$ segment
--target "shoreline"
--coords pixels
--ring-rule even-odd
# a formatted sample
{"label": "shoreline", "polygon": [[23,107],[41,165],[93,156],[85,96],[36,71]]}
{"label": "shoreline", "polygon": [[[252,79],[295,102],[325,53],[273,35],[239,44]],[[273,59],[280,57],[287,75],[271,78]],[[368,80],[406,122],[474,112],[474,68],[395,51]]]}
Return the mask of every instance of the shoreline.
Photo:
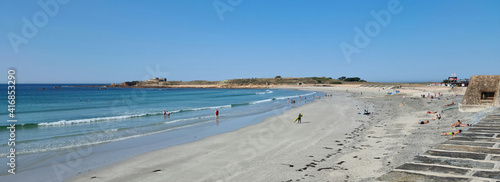
{"label": "shoreline", "polygon": [[[126,180],[167,181],[322,181],[338,180],[359,181],[372,181],[430,148],[449,139],[439,135],[444,132],[450,132],[449,124],[458,119],[472,122],[472,113],[461,113],[456,110],[450,110],[443,113],[443,119],[427,125],[418,125],[417,122],[433,117],[424,113],[428,110],[441,110],[442,106],[452,101],[460,104],[461,96],[456,97],[453,90],[438,88],[428,90],[406,90],[394,95],[389,95],[379,88],[343,87],[290,87],[289,89],[298,89],[333,94],[331,98],[323,97],[317,102],[288,110],[282,114],[268,118],[261,122],[238,130],[209,137],[199,141],[162,149],[133,157],[99,169],[75,176],[69,181],[86,181],[90,179],[97,181],[121,181]],[[447,95],[441,100],[428,100],[417,97],[423,92],[441,92]],[[298,112],[304,114],[304,124],[290,124]],[[358,115],[365,107],[374,113],[370,116]],[[401,101],[406,103],[404,107],[398,106]],[[403,100],[401,96],[406,96],[409,100]]]}
{"label": "shoreline", "polygon": [[[236,118],[231,117],[227,118],[223,117],[216,120],[207,121],[195,126],[191,126],[186,128],[179,128],[169,132],[158,133],[100,144],[96,144],[64,150],[52,151],[23,155],[19,158],[28,162],[23,165],[23,171],[18,171],[18,175],[10,175],[0,176],[0,179],[11,180],[19,180],[30,181],[43,179],[51,181],[65,181],[75,175],[89,170],[94,170],[129,158],[156,150],[198,141],[208,137],[214,136],[239,129],[261,122],[266,118],[279,114],[290,109],[289,105],[286,107],[274,108],[273,110],[255,113],[251,115],[246,115]],[[297,108],[310,103],[310,102],[295,104]],[[29,162],[32,160],[40,160],[40,162]]]}
{"label": "shoreline", "polygon": [[[144,180],[161,181],[167,179],[174,181],[213,181],[221,179],[232,181],[243,181],[256,178],[248,178],[244,172],[251,168],[257,171],[265,166],[256,167],[261,160],[268,160],[266,155],[281,156],[287,156],[278,166],[282,168],[291,168],[284,163],[293,163],[286,149],[295,153],[305,150],[309,147],[315,147],[311,144],[321,142],[327,137],[333,135],[338,138],[345,134],[336,132],[332,130],[324,133],[323,123],[332,126],[338,125],[341,129],[351,131],[363,123],[354,121],[350,124],[329,123],[325,120],[319,121],[319,117],[333,109],[339,114],[343,111],[347,113],[346,109],[354,107],[359,103],[347,97],[349,94],[340,93],[340,95],[329,98],[323,97],[315,102],[287,110],[283,114],[270,117],[259,123],[242,128],[238,130],[209,137],[199,141],[175,146],[139,155],[105,167],[76,176],[69,181],[85,181],[91,179],[106,181],[137,180]],[[303,124],[292,124],[295,116],[294,112],[303,112],[304,116]],[[347,121],[355,117],[364,117],[355,113],[340,117]],[[273,179],[271,174],[261,176],[260,181]],[[306,127],[310,130],[314,130],[316,134],[304,133],[302,126]],[[330,120],[339,119],[338,115],[329,115]],[[329,150],[320,148],[320,153],[326,155]],[[200,165],[198,161],[205,161],[208,160],[209,165]],[[296,145],[297,137],[301,138],[300,145]],[[161,156],[175,156],[175,159],[167,158]],[[329,103],[341,101],[342,105]],[[321,125],[312,124],[320,121]],[[296,144],[289,146],[290,141]],[[234,173],[242,176],[234,177]],[[318,111],[318,107],[324,108]],[[267,153],[263,157],[261,153]],[[321,106],[334,106],[332,107],[323,107]],[[346,108],[346,104],[351,106]],[[254,177],[259,175],[250,175]]]}

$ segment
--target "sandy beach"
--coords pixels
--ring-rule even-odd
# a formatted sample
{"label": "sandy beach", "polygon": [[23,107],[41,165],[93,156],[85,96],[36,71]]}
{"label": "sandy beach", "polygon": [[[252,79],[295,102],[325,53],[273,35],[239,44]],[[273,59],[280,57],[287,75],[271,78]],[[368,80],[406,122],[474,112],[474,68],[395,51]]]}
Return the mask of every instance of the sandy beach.
{"label": "sandy beach", "polygon": [[[75,176],[69,181],[338,181],[342,180],[353,181],[372,181],[432,147],[449,139],[449,136],[439,136],[445,132],[450,132],[456,129],[449,126],[458,119],[466,123],[475,121],[471,118],[473,113],[462,113],[455,109],[443,111],[441,120],[431,120],[435,115],[425,113],[429,111],[442,111],[446,104],[461,102],[462,96],[455,96],[454,91],[440,87],[428,87],[425,91],[417,89],[389,95],[385,88],[364,88],[352,87],[317,87],[309,88],[301,87],[296,89],[314,90],[330,94],[334,97],[324,97],[309,104],[285,111],[283,114],[268,118],[260,123],[234,131],[210,137],[199,141],[158,150],[137,156]],[[442,92],[441,100],[421,98],[420,94],[435,93]],[[304,115],[301,124],[292,123],[300,112]],[[368,116],[359,114],[365,107],[373,114]],[[422,125],[416,123],[430,119],[430,124]],[[402,101],[405,106],[400,106]],[[307,98],[309,102],[313,99]]]}

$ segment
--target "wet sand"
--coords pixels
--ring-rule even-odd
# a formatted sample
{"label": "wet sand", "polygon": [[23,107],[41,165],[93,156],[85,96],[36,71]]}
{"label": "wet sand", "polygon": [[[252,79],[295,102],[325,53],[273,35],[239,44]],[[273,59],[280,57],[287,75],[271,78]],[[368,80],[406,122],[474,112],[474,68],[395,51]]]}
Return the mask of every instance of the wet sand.
{"label": "wet sand", "polygon": [[[389,95],[381,88],[338,87],[306,88],[301,88],[333,94],[333,97],[324,97],[310,104],[291,109],[280,115],[268,118],[260,123],[231,132],[214,136],[195,142],[162,149],[136,156],[108,166],[75,176],[71,181],[337,181],[341,180],[356,181],[373,181],[398,166],[412,159],[416,154],[424,152],[431,147],[447,140],[450,136],[440,136],[441,133],[455,131],[449,126],[459,118],[466,123],[470,120],[471,113],[461,113],[456,109],[445,110],[441,118],[423,126],[415,123],[430,119],[436,115],[426,114],[426,110],[439,111],[452,101],[460,103],[462,96],[455,97],[453,92],[448,90],[438,90],[446,95],[440,100],[420,99],[420,91]],[[302,124],[292,123],[299,113],[303,114]],[[369,116],[359,114],[365,107],[374,113]],[[402,101],[405,106],[399,106]],[[308,97],[308,102],[313,99]]]}

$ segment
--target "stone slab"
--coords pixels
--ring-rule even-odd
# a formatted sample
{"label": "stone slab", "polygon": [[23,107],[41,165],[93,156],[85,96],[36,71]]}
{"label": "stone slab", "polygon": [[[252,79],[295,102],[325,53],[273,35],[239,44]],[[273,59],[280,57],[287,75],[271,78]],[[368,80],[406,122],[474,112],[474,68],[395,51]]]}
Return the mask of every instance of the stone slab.
{"label": "stone slab", "polygon": [[460,145],[475,146],[488,147],[492,147],[496,144],[494,143],[477,142],[462,141],[454,140],[449,140],[444,143],[445,144]]}
{"label": "stone slab", "polygon": [[434,156],[440,156],[454,158],[472,159],[479,160],[483,160],[486,158],[487,154],[466,153],[464,152],[450,152],[438,151],[430,150],[425,153],[426,154]]}
{"label": "stone slab", "polygon": [[473,176],[486,178],[490,178],[500,180],[500,172],[496,171],[478,171],[474,173]]}
{"label": "stone slab", "polygon": [[459,159],[439,158],[434,158],[422,156],[416,156],[414,159],[415,162],[429,164],[435,164],[453,166],[457,167],[472,168],[489,169],[493,169],[495,164],[490,162],[481,162],[464,159]]}
{"label": "stone slab", "polygon": [[440,145],[434,148],[436,148],[436,149],[453,151],[468,152],[478,153],[491,154],[500,154],[500,149],[483,147],[477,147],[462,145]]}
{"label": "stone slab", "polygon": [[442,177],[429,175],[425,175],[421,174],[408,172],[398,171],[392,171],[380,177],[379,180],[384,181],[416,181],[437,182],[468,182],[472,180],[467,178],[449,177]]}

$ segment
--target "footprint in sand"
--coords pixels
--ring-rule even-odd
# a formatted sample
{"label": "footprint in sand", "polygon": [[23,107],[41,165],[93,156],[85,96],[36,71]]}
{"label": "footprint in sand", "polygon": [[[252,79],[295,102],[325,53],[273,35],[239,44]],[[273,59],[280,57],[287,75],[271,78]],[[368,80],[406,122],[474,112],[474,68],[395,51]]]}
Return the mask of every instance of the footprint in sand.
{"label": "footprint in sand", "polygon": [[163,170],[157,169],[151,172],[159,172]]}

